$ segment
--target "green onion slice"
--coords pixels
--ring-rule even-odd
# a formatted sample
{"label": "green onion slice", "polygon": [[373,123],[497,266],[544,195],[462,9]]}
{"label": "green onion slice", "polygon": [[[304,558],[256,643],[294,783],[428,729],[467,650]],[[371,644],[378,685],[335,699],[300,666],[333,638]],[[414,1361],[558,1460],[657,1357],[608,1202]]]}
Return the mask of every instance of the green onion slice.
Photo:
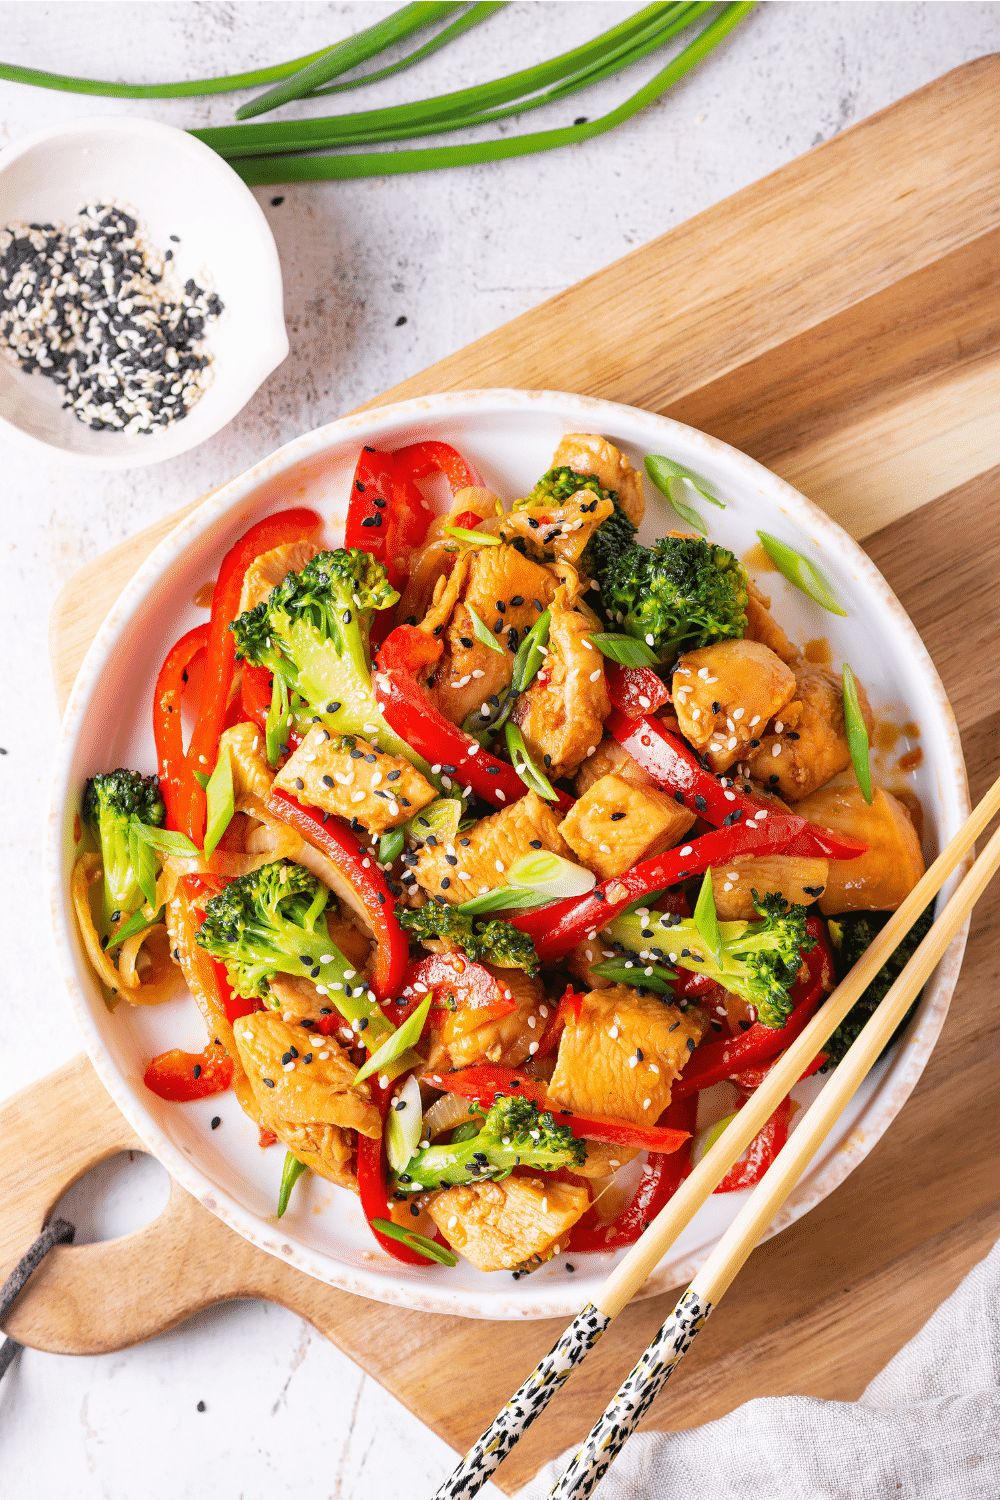
{"label": "green onion slice", "polygon": [[453,842],[458,832],[463,810],[463,801],[454,797],[438,797],[400,827],[410,839],[418,843],[423,842],[432,834],[440,841]]}
{"label": "green onion slice", "polygon": [[477,915],[500,910],[513,910],[526,909],[547,903],[551,899],[548,895],[527,889],[516,889],[509,886],[503,886],[470,899],[458,906],[457,910],[466,915]]}
{"label": "green onion slice", "polygon": [[473,545],[502,545],[502,539],[489,533],[462,528],[455,526],[444,527],[445,534],[449,535]]}
{"label": "green onion slice", "polygon": [[207,792],[208,785],[211,778],[209,774],[196,771],[192,773],[202,790]]}
{"label": "green onion slice", "polygon": [[157,911],[151,908],[141,908],[130,916],[117,930],[110,938],[107,947],[107,951],[111,951],[128,939],[156,924],[162,919],[164,909],[162,905]]}
{"label": "green onion slice", "polygon": [[551,610],[545,609],[524,639],[515,657],[512,673],[510,696],[511,702],[516,695],[526,690],[537,674],[545,658],[544,648],[547,644],[551,618]]}
{"label": "green onion slice", "polygon": [[139,829],[143,826],[138,818],[134,817],[129,821],[128,836],[129,858],[136,875],[139,886],[150,908],[155,907],[156,899],[156,885],[157,861],[154,849],[140,837]]}
{"label": "green onion slice", "polygon": [[657,667],[661,665],[660,657],[643,641],[624,634],[608,633],[596,633],[587,637],[605,657],[627,668],[650,667]]}
{"label": "green onion slice", "polygon": [[396,1099],[391,1102],[386,1120],[385,1134],[387,1159],[394,1172],[402,1172],[417,1150],[421,1138],[423,1117],[420,1091],[415,1074],[409,1074]]}
{"label": "green onion slice", "polygon": [[529,889],[545,901],[582,896],[592,890],[597,882],[593,872],[549,851],[543,850],[520,856],[507,870],[508,882],[513,886]]}
{"label": "green onion slice", "polygon": [[372,1075],[383,1072],[413,1046],[420,1036],[427,1018],[433,997],[429,995],[405,1022],[387,1038],[359,1069],[351,1084],[355,1085]]}
{"label": "green onion slice", "polygon": [[559,796],[547,778],[535,764],[528,752],[521,730],[512,721],[507,721],[505,728],[506,741],[512,767],[528,788],[547,800],[557,801]]}
{"label": "green onion slice", "polygon": [[628,967],[624,958],[617,958],[591,966],[591,972],[612,982],[636,988],[642,987],[658,994],[672,994],[675,990],[669,970],[655,964],[645,963],[639,958],[631,960],[632,966]]}
{"label": "green onion slice", "polygon": [[291,1151],[287,1151],[281,1179],[276,1217],[280,1219],[286,1211],[292,1190],[299,1177],[309,1169],[306,1164],[299,1160]]}
{"label": "green onion slice", "polygon": [[274,672],[272,680],[272,698],[265,724],[266,753],[270,765],[276,766],[286,739],[290,715],[290,708],[287,690],[278,672]]}
{"label": "green onion slice", "polygon": [[715,960],[717,967],[722,968],[722,940],[718,920],[711,874],[711,870],[707,869],[704,874],[702,885],[693,913],[693,919],[700,936]]}
{"label": "green onion slice", "polygon": [[471,619],[473,632],[480,642],[501,655],[506,655],[505,649],[497,640],[494,634],[487,627],[472,607],[466,604],[467,611]]}
{"label": "green onion slice", "polygon": [[839,616],[847,617],[847,611],[840,607],[818,569],[809,558],[765,532],[757,531],[758,536],[766,554],[785,578],[823,608]]}
{"label": "green onion slice", "polygon": [[381,837],[379,847],[378,860],[381,865],[392,865],[403,851],[405,839],[402,827],[398,827],[387,830]]}
{"label": "green onion slice", "polygon": [[871,775],[869,738],[858,698],[856,682],[851,667],[845,662],[843,668],[843,702],[846,730],[853,768],[860,788],[867,804],[871,805],[873,798]]}
{"label": "green onion slice", "polygon": [[708,503],[724,509],[726,504],[719,499],[709,481],[694,471],[662,455],[647,455],[645,459],[645,470],[652,482],[668,501],[679,517],[703,535],[707,535],[707,528],[699,513],[685,502],[690,487]]}
{"label": "green onion slice", "polygon": [[736,1117],[735,1113],[727,1116],[697,1134],[694,1139],[691,1146],[691,1166],[697,1166],[698,1164],[720,1137],[724,1131]]}
{"label": "green onion slice", "polygon": [[162,855],[182,857],[197,856],[200,852],[195,844],[185,835],[179,832],[150,826],[136,820],[131,826],[135,828],[137,838],[150,846]]}
{"label": "green onion slice", "polygon": [[232,766],[229,745],[224,745],[206,788],[207,813],[204,851],[207,858],[214,850],[235,814],[235,802]]}
{"label": "green onion slice", "polygon": [[373,1229],[388,1237],[399,1241],[418,1253],[449,1267],[457,1266],[458,1260],[454,1253],[423,1236],[396,1225],[391,1221],[380,1218],[374,1218],[370,1221]]}

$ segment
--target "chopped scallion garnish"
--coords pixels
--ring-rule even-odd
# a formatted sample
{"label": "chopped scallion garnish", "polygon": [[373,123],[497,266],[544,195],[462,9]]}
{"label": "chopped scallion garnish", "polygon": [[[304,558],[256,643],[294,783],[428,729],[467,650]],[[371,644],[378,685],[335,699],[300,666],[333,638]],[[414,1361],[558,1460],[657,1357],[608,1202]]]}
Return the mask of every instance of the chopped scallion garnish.
{"label": "chopped scallion garnish", "polygon": [[588,637],[605,657],[626,668],[657,667],[661,665],[659,656],[643,641],[624,634],[610,633],[596,633]]}
{"label": "chopped scallion garnish", "polygon": [[465,607],[471,620],[473,633],[480,642],[501,655],[506,655],[505,649],[499,642],[496,637],[487,627],[473,608],[466,603]]}
{"label": "chopped scallion garnish", "polygon": [[380,1218],[374,1218],[370,1221],[373,1229],[388,1237],[399,1241],[418,1253],[443,1265],[452,1267],[458,1264],[457,1258],[451,1251],[431,1240],[410,1230],[395,1225],[392,1221]]}
{"label": "chopped scallion garnish", "polygon": [[645,459],[645,470],[651,481],[670,504],[679,517],[703,535],[707,535],[707,529],[699,513],[686,503],[687,490],[692,489],[706,501],[720,508],[725,508],[725,504],[718,498],[709,482],[693,470],[661,455],[647,455]]}
{"label": "chopped scallion garnish", "polygon": [[521,730],[512,722],[508,720],[505,727],[505,735],[512,766],[526,786],[540,796],[551,801],[557,801],[559,796],[547,778],[534,762],[528,752]]}
{"label": "chopped scallion garnish", "polygon": [[846,732],[855,776],[866,802],[871,805],[873,798],[870,763],[870,749],[868,733],[859,703],[855,678],[849,665],[845,662],[843,668],[843,702]]}
{"label": "chopped scallion garnish", "polygon": [[765,532],[758,530],[757,535],[766,554],[785,578],[823,608],[839,616],[846,617],[848,612],[838,605],[825,580],[814,563],[804,555]]}
{"label": "chopped scallion garnish", "polygon": [[352,1081],[353,1086],[374,1074],[384,1072],[415,1044],[420,1036],[427,1018],[433,997],[429,995],[401,1026],[388,1037],[360,1068]]}
{"label": "chopped scallion garnish", "polygon": [[299,1177],[309,1169],[306,1164],[299,1160],[291,1151],[287,1151],[281,1179],[276,1217],[280,1219],[286,1211],[292,1190]]}
{"label": "chopped scallion garnish", "polygon": [[718,920],[712,880],[711,869],[707,869],[704,874],[702,885],[693,913],[693,919],[700,936],[715,959],[716,967],[723,968],[722,941]]}
{"label": "chopped scallion garnish", "polygon": [[204,850],[206,857],[214,851],[233,818],[235,811],[234,788],[231,758],[228,745],[224,745],[206,788],[206,828]]}

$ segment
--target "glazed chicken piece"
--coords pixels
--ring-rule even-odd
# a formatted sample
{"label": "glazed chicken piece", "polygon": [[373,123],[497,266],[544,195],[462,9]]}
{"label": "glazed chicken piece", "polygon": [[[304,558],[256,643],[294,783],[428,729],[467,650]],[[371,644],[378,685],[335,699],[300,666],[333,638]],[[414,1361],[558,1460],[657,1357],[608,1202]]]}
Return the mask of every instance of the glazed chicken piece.
{"label": "glazed chicken piece", "polygon": [[268,597],[272,589],[282,582],[289,572],[299,572],[311,558],[317,555],[321,549],[308,539],[282,545],[268,552],[259,555],[250,565],[245,574],[240,599],[239,612],[242,613],[254,607]]}
{"label": "glazed chicken piece", "polygon": [[726,771],[761,736],[769,720],[789,703],[795,693],[796,679],[789,667],[768,647],[750,640],[727,640],[683,655],[672,678],[672,694],[677,718],[684,736],[700,751],[706,754],[712,771]]}
{"label": "glazed chicken piece", "polygon": [[548,1091],[550,1106],[571,1108],[582,1114],[608,1116],[637,1123],[653,1124],[670,1102],[671,1088],[701,1037],[706,1023],[699,1009],[683,1011],[653,995],[641,996],[629,986],[617,985],[583,995],[578,1020],[568,1019],[560,1041],[556,1066]]}
{"label": "glazed chicken piece", "polygon": [[905,804],[881,788],[873,787],[873,801],[869,808],[858,786],[823,788],[798,803],[795,812],[822,826],[849,835],[870,845],[866,852],[853,861],[830,861],[826,887],[818,905],[825,916],[859,910],[891,911],[897,909],[924,873],[924,861],[918,837]]}
{"label": "glazed chicken piece", "polygon": [[435,789],[405,758],[386,754],[359,736],[332,736],[323,726],[315,724],[275,778],[275,784],[299,800],[350,821],[353,817],[371,833],[379,834],[407,820],[437,797]]}
{"label": "glazed chicken piece", "polygon": [[357,1181],[351,1166],[354,1138],[350,1131],[328,1124],[296,1124],[285,1120],[262,1116],[260,1123],[273,1132],[279,1140],[302,1162],[318,1175],[340,1186],[357,1191]]}
{"label": "glazed chicken piece", "polygon": [[757,641],[772,650],[783,662],[794,668],[801,658],[801,653],[770,613],[770,600],[753,581],[748,579],[748,600],[745,612],[747,619],[746,639]]}
{"label": "glazed chicken piece", "polygon": [[602,499],[589,490],[583,488],[560,505],[537,504],[515,508],[503,519],[502,532],[505,538],[520,537],[527,547],[530,555],[539,560],[547,558],[576,563],[594,532],[613,514],[613,502]]}
{"label": "glazed chicken piece", "polygon": [[428,839],[411,865],[420,886],[431,895],[439,895],[451,904],[460,904],[478,895],[506,884],[506,871],[518,856],[543,848],[568,858],[570,852],[559,831],[557,819],[551,807],[532,791],[514,804],[482,819],[451,845]]}
{"label": "glazed chicken piece", "polygon": [[677,804],[672,795],[655,787],[639,787],[616,775],[606,775],[598,781],[578,800],[560,825],[560,832],[581,863],[594,872],[601,881],[622,874],[635,864],[662,852],[680,841],[695,822],[696,814]]}
{"label": "glazed chicken piece", "polygon": [[[751,776],[762,781],[792,804],[808,796],[852,763],[844,719],[841,678],[825,668],[804,662],[795,668],[795,694],[791,701],[775,709],[776,721],[749,758]],[[859,703],[868,732],[872,732],[874,720],[864,688],[859,680],[857,684]]]}
{"label": "glazed chicken piece", "polygon": [[551,468],[567,467],[584,475],[594,475],[603,490],[617,493],[621,505],[632,524],[637,528],[641,525],[645,510],[642,476],[632,465],[628,458],[606,439],[595,434],[565,434],[552,457]]}
{"label": "glazed chicken piece", "polygon": [[597,990],[611,988],[613,981],[592,972],[593,966],[605,961],[608,956],[614,956],[613,950],[606,949],[598,933],[591,939],[583,939],[566,954],[564,962],[571,975],[586,985],[589,990]]}
{"label": "glazed chicken piece", "polygon": [[604,720],[611,710],[602,655],[587,638],[599,627],[590,612],[568,606],[564,585],[557,592],[552,603],[546,662],[526,692],[521,695],[511,716],[523,733],[528,752],[553,780],[574,773],[594,746],[600,745]]}
{"label": "glazed chicken piece", "polygon": [[738,856],[724,866],[712,869],[711,875],[718,919],[722,921],[760,920],[753,902],[754,890],[760,898],[769,893],[780,893],[790,903],[808,906],[822,896],[828,879],[829,863],[826,859],[783,855],[767,855],[755,857]]}
{"label": "glazed chicken piece", "polygon": [[520,970],[503,969],[486,963],[487,970],[500,982],[505,998],[512,998],[518,1007],[515,1011],[493,1020],[478,1020],[476,1008],[460,1009],[449,1013],[442,1028],[441,1041],[449,1054],[453,1068],[462,1068],[486,1061],[512,1067],[519,1066],[536,1051],[550,1011],[542,982]]}
{"label": "glazed chicken piece", "polygon": [[378,1107],[372,1103],[367,1083],[352,1084],[357,1069],[332,1037],[310,1036],[288,1023],[276,1011],[264,1010],[240,1018],[232,1024],[236,1045],[262,1116],[299,1125],[330,1125],[354,1129],[376,1140],[382,1132]]}
{"label": "glazed chicken piece", "polygon": [[565,1245],[569,1231],[590,1205],[587,1189],[551,1179],[512,1176],[501,1182],[484,1181],[455,1186],[434,1197],[429,1204],[429,1212],[452,1248],[464,1256],[480,1271],[513,1270],[533,1257],[542,1262]]}
{"label": "glazed chicken piece", "polygon": [[[450,621],[443,629],[444,653],[432,676],[431,699],[450,722],[460,724],[493,696],[501,694],[510,684],[514,657],[520,643],[556,594],[557,582],[550,572],[512,547],[503,544],[478,547],[469,557],[467,564],[456,563],[456,572],[461,566],[462,596],[450,611]],[[469,613],[470,606],[504,651],[501,655],[477,639]],[[450,596],[447,588],[429,614],[435,617],[434,631],[443,623],[439,618]]]}
{"label": "glazed chicken piece", "polygon": [[577,797],[581,797],[605,775],[612,774],[638,787],[653,787],[655,783],[626,750],[615,740],[609,737],[602,740],[593,756],[584,760],[574,780],[574,787]]}

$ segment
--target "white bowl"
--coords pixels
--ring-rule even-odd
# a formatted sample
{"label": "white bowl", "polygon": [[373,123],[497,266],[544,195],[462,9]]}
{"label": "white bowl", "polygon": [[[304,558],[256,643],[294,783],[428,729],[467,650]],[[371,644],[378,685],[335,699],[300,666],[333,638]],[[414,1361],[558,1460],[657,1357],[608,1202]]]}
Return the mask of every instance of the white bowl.
{"label": "white bowl", "polygon": [[64,462],[94,470],[121,470],[159,463],[194,448],[228,424],[288,353],[281,272],[275,243],[263,212],[249,189],[222,158],[187,132],[143,118],[84,118],[37,132],[0,151],[0,228],[14,222],[71,222],[87,202],[114,201],[133,209],[157,249],[173,249],[181,283],[191,277],[221,298],[225,311],[207,327],[207,347],[213,356],[212,381],[186,417],[146,437],[93,429],[62,408],[64,389],[40,374],[27,374],[0,356],[0,432],[45,448]]}
{"label": "white bowl", "polygon": [[[819,558],[850,618],[830,616],[771,572],[765,578],[779,621],[800,641],[827,635],[836,661],[849,656],[877,711],[897,721],[919,720],[924,760],[912,781],[925,807],[928,856],[945,844],[968,814],[966,779],[958,732],[938,675],[908,617],[870,560],[838,526],[780,479],[729,446],[671,420],[611,403],[549,392],[485,391],[428,397],[348,417],[299,438],[212,496],[152,552],[106,618],[83,664],[65,715],[55,771],[47,837],[50,897],[60,961],[90,1056],[114,1100],[149,1148],[188,1191],[247,1239],[318,1279],[370,1298],[442,1313],[498,1319],[568,1316],[594,1295],[615,1257],[610,1253],[576,1256],[569,1275],[564,1256],[516,1283],[506,1274],[482,1275],[463,1260],[455,1269],[405,1267],[375,1248],[356,1197],[313,1176],[303,1178],[280,1225],[273,1216],[284,1152],[259,1150],[257,1131],[230,1095],[181,1106],[161,1102],[141,1083],[145,1059],[171,1046],[201,1051],[205,1028],[191,999],[157,1007],[107,1010],[81,947],[69,900],[73,822],[85,778],[97,770],[124,763],[149,772],[155,765],[150,715],[154,677],[171,642],[205,617],[191,602],[237,536],[259,517],[291,503],[312,505],[327,518],[327,542],[339,544],[357,454],[363,444],[391,449],[429,437],[452,442],[479,468],[488,484],[507,497],[523,494],[546,467],[563,432],[604,433],[640,465],[643,453],[662,452],[706,475],[729,504],[723,513],[705,506],[713,537],[743,556],[763,528]],[[927,988],[905,1039],[873,1071],[769,1232],[785,1227],[826,1196],[869,1151],[904,1104],[930,1053],[945,1016],[964,948],[964,935],[955,941]],[[646,1284],[646,1295],[686,1282],[733,1217],[745,1196],[739,1193],[711,1198]],[[676,522],[659,497],[651,495],[643,536],[647,541]],[[809,1099],[824,1083],[819,1077],[797,1086],[796,1098]],[[222,1129],[209,1129],[214,1114],[223,1116]]]}

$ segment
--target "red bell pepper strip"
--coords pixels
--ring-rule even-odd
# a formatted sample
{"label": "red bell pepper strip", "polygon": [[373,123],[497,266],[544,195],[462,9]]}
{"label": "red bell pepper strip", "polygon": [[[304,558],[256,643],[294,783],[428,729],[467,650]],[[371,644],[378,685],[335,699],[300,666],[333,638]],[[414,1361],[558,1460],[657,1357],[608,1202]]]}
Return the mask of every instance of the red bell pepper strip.
{"label": "red bell pepper strip", "polygon": [[734,1163],[715,1189],[714,1193],[728,1193],[755,1186],[761,1179],[787,1140],[792,1111],[792,1101],[787,1097],[781,1103],[751,1143],[745,1155]]}
{"label": "red bell pepper strip", "polygon": [[375,969],[371,987],[380,1003],[398,996],[409,959],[409,943],[396,918],[394,899],[387,885],[384,874],[350,831],[339,819],[325,815],[317,808],[303,806],[279,788],[273,788],[268,799],[268,811],[293,828],[330,860],[361,901],[377,942]]}
{"label": "red bell pepper strip", "polygon": [[392,1095],[392,1085],[383,1089],[375,1076],[368,1079],[372,1101],[378,1106],[383,1124],[383,1132],[378,1140],[359,1134],[357,1150],[357,1178],[360,1201],[371,1231],[383,1250],[397,1260],[407,1264],[427,1266],[429,1260],[404,1244],[381,1233],[372,1226],[372,1219],[391,1219],[386,1180],[386,1168],[384,1148],[384,1124]]}
{"label": "red bell pepper strip", "polygon": [[713,830],[692,842],[635,865],[631,870],[597,885],[588,895],[554,902],[510,918],[512,925],[532,936],[539,958],[546,963],[561,957],[586,936],[605,926],[635,900],[731,859],[737,853],[779,853],[807,826],[803,818],[772,813],[765,822]]}
{"label": "red bell pepper strip", "polygon": [[689,1136],[687,1131],[655,1126],[642,1126],[601,1116],[585,1116],[549,1102],[547,1086],[543,1081],[511,1068],[496,1064],[481,1064],[451,1073],[424,1074],[422,1080],[433,1087],[471,1099],[491,1102],[497,1094],[516,1095],[532,1099],[543,1108],[550,1109],[559,1124],[568,1124],[575,1136],[609,1144],[670,1153],[677,1150]]}
{"label": "red bell pepper strip", "polygon": [[[392,454],[365,447],[360,453],[353,480],[345,533],[345,547],[367,551],[384,565],[392,587],[399,589],[405,582],[408,572],[401,564],[409,551],[423,540],[432,518],[432,513],[412,480],[400,471]],[[391,615],[379,615],[375,623],[391,619]]]}
{"label": "red bell pepper strip", "polygon": [[495,758],[467,734],[446,719],[427,696],[415,676],[420,669],[438,660],[444,650],[441,641],[411,625],[400,625],[383,642],[373,680],[378,704],[387,724],[419,754],[432,763],[454,767],[452,774],[460,786],[470,785],[480,798],[495,806],[509,805],[524,796],[528,789],[510,765]]}
{"label": "red bell pepper strip", "polygon": [[[505,998],[503,985],[482,965],[458,953],[433,953],[411,964],[406,973],[401,991],[393,1007],[393,1019],[399,1026],[431,994],[433,998],[431,1012],[456,1009],[475,1010],[484,1021],[512,1013],[518,1008],[514,998]],[[446,1005],[446,997],[451,997],[455,1002],[453,1006]]]}
{"label": "red bell pepper strip", "polygon": [[[589,1210],[571,1231],[570,1250],[575,1252],[615,1249],[635,1242],[674,1194],[689,1170],[689,1147],[669,1154],[651,1152],[634,1198],[620,1215],[609,1223],[601,1223],[596,1209]],[[672,1101],[664,1117],[665,1124],[690,1136],[694,1132],[698,1101],[692,1100]]]}
{"label": "red bell pepper strip", "polygon": [[209,1045],[202,1054],[187,1053],[175,1048],[154,1057],[146,1067],[143,1081],[148,1089],[162,1099],[172,1102],[188,1102],[224,1092],[231,1086],[234,1070],[233,1061],[221,1046]]}
{"label": "red bell pepper strip", "polygon": [[[774,1059],[760,1067],[747,1069],[732,1076],[731,1080],[737,1087],[746,1092],[752,1092],[759,1088],[781,1056],[779,1053]],[[828,1060],[829,1054],[820,1051],[796,1081],[800,1082],[814,1075]]]}
{"label": "red bell pepper strip", "polygon": [[568,1022],[579,1018],[583,997],[569,984],[560,1000],[559,1004],[551,1011],[539,1040],[537,1049],[533,1056],[536,1060],[546,1057],[555,1049]]}
{"label": "red bell pepper strip", "polygon": [[628,668],[618,664],[606,663],[606,678],[609,697],[614,709],[629,718],[654,713],[671,699],[663,680],[648,667]]}
{"label": "red bell pepper strip", "polygon": [[182,829],[179,820],[189,796],[189,784],[194,782],[185,760],[182,729],[181,706],[188,679],[188,670],[204,651],[208,640],[209,627],[207,623],[194,628],[177,641],[168,653],[159,672],[154,690],[153,724],[158,763],[159,783],[166,809],[165,827],[175,831]]}
{"label": "red bell pepper strip", "polygon": [[807,933],[817,938],[816,945],[804,958],[806,977],[797,979],[791,993],[793,1008],[783,1028],[777,1029],[755,1023],[739,1036],[699,1046],[686,1066],[682,1075],[673,1085],[673,1097],[682,1098],[732,1077],[750,1067],[756,1067],[784,1050],[798,1036],[833,985],[833,963],[823,921],[810,917],[806,923]]}
{"label": "red bell pepper strip", "polygon": [[271,704],[272,691],[271,686],[271,671],[244,660],[241,664],[241,702],[245,718],[257,724],[262,731],[266,731],[266,723]]}
{"label": "red bell pepper strip", "polygon": [[454,495],[464,488],[483,487],[482,475],[449,444],[438,441],[425,441],[396,450],[393,455],[398,471],[414,480],[426,478],[436,471],[445,474]]}
{"label": "red bell pepper strip", "polygon": [[[764,799],[736,790],[735,785],[726,786],[701,765],[691,750],[656,719],[643,714],[630,719],[616,707],[606,721],[606,727],[618,742],[662,788],[682,796],[684,805],[715,826],[730,826],[742,822],[745,827],[761,813],[766,818],[777,815]],[[850,837],[804,821],[803,832],[782,851],[801,856],[845,860],[856,858],[866,851],[867,845]]]}
{"label": "red bell pepper strip", "polygon": [[191,777],[181,809],[181,829],[200,847],[204,839],[205,795],[192,773],[210,774],[214,767],[234,676],[235,660],[235,640],[229,626],[237,616],[245,572],[256,557],[280,545],[309,538],[321,525],[321,518],[312,509],[298,508],[270,515],[249,529],[224,556],[214,590],[198,714],[186,756]]}
{"label": "red bell pepper strip", "polygon": [[[264,1009],[263,1002],[255,998],[245,998],[235,993],[230,984],[226,967],[223,961],[206,954],[211,972],[211,982],[214,988],[214,1002],[231,1023],[242,1017]],[[223,887],[223,881],[218,877],[210,875],[183,876],[181,882],[193,915],[199,925],[205,920],[204,903],[219,893]]]}

